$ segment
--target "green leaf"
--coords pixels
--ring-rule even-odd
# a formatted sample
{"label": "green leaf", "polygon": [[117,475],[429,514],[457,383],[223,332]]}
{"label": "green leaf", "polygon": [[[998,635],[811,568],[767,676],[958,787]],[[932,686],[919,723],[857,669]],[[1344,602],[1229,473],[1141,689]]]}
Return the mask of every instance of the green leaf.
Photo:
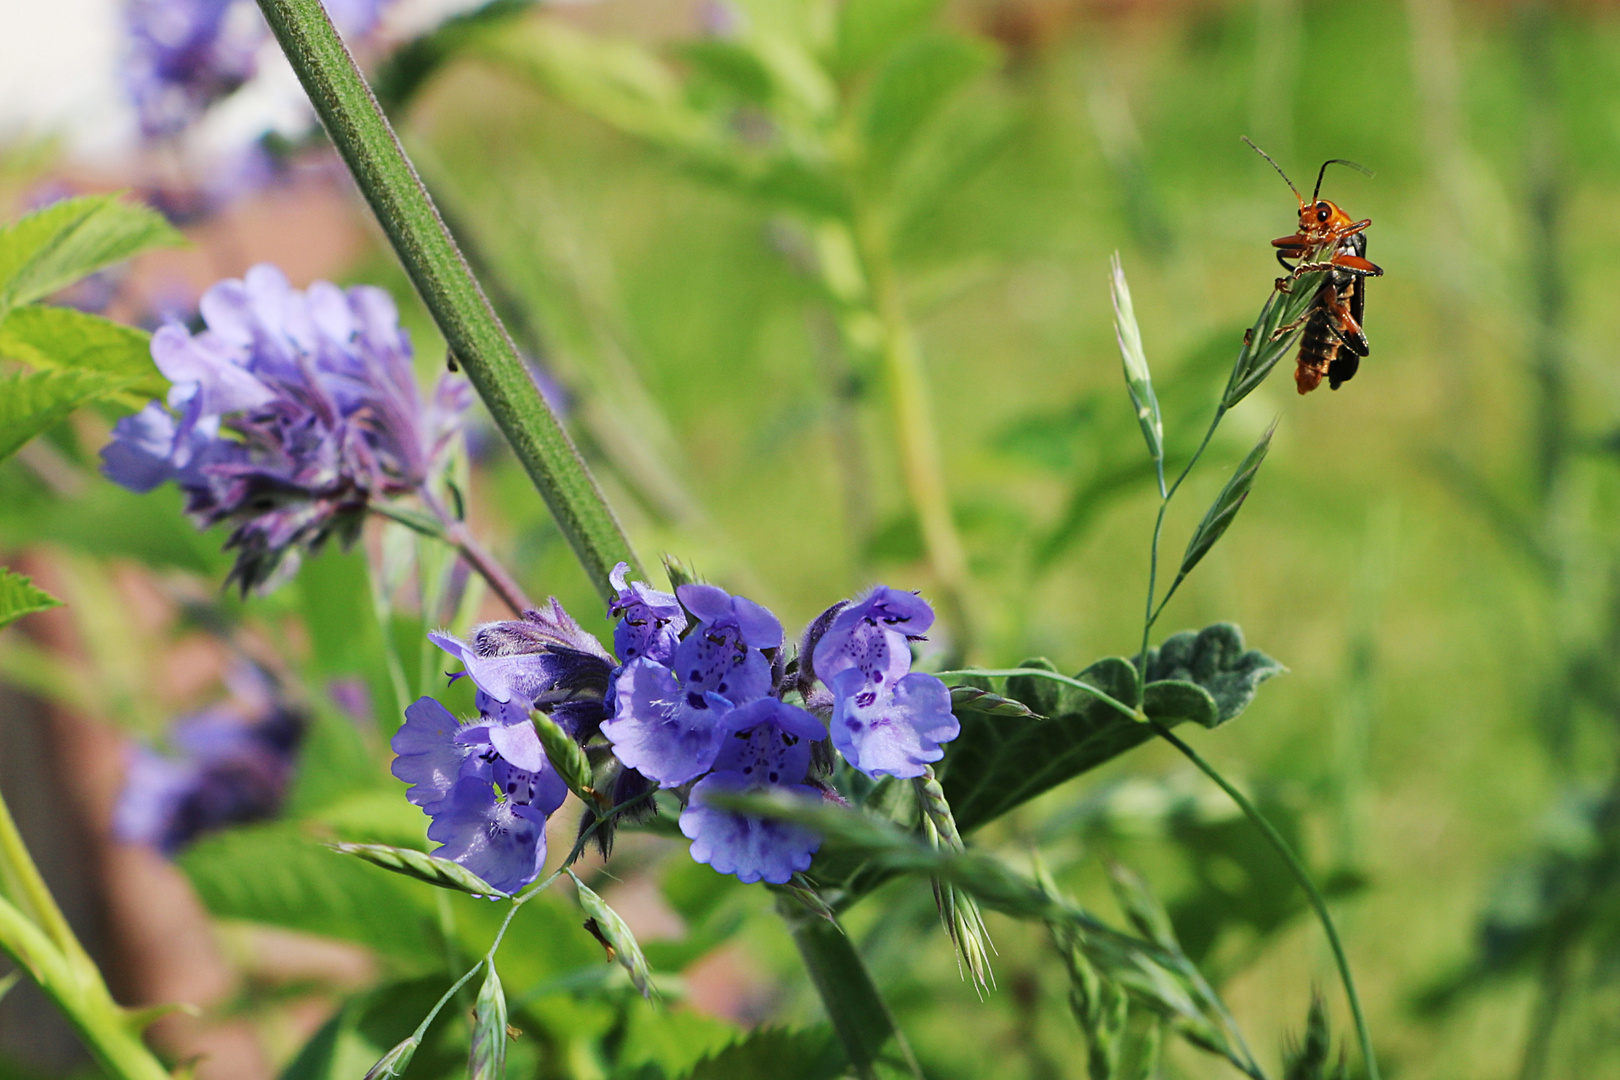
{"label": "green leaf", "polygon": [[1162,465],[1164,453],[1164,439],[1162,417],[1154,391],[1128,284],[1117,251],[1111,258],[1111,288],[1117,342],[1122,358],[1127,385],[1141,429],[1154,462]]}
{"label": "green leaf", "polygon": [[160,214],[142,205],[121,202],[115,194],[65,199],[28,215],[0,230],[0,316],[18,305],[37,300],[67,286],[100,269],[152,248],[181,244],[183,239]]}
{"label": "green leaf", "polygon": [[442,951],[431,900],[423,891],[394,876],[380,873],[356,860],[338,858],[322,844],[303,835],[296,824],[284,822],[229,830],[206,838],[183,853],[178,860],[209,911],[217,917],[266,923],[304,932],[356,942],[410,963],[429,962]]}
{"label": "green leaf", "polygon": [[79,407],[89,402],[110,396],[128,385],[127,381],[96,372],[76,371],[41,371],[37,372],[15,372],[0,376],[0,460],[8,457],[37,435],[53,426]]}
{"label": "green leaf", "polygon": [[31,584],[31,579],[0,566],[0,628],[26,615],[60,606],[63,602]]}
{"label": "green leaf", "polygon": [[996,51],[985,43],[944,31],[931,31],[911,39],[891,55],[875,77],[860,106],[860,119],[868,172],[874,177],[886,177],[927,121],[957,90],[994,64]]}
{"label": "green leaf", "polygon": [[1143,709],[1149,717],[1168,724],[1185,720],[1194,722],[1206,727],[1214,727],[1220,722],[1216,703],[1208,691],[1195,683],[1176,680],[1165,680],[1150,683],[1145,687]]}
{"label": "green leaf", "polygon": [[1195,715],[1187,716],[1212,728],[1239,716],[1252,701],[1260,683],[1287,671],[1285,667],[1259,650],[1246,649],[1241,629],[1233,623],[1220,622],[1199,631],[1183,631],[1166,638],[1159,647],[1148,650],[1145,672],[1150,684],[1167,681],[1194,684],[1207,692],[1215,707],[1213,721],[1207,721]]}
{"label": "green leaf", "polygon": [[476,1000],[474,1012],[474,1025],[469,1053],[467,1080],[505,1080],[507,1033],[507,1006],[503,988],[494,963],[486,959],[485,976]]}
{"label": "green leaf", "polygon": [[349,1080],[398,1076],[415,1055],[414,1076],[444,1076],[452,1064],[460,1065],[460,1053],[444,1045],[457,1035],[457,1024],[441,1022],[430,1029],[420,1045],[415,1044],[414,1030],[447,986],[443,975],[385,984],[352,998],[311,1037],[282,1072],[279,1080]]}
{"label": "green leaf", "polygon": [[[1038,714],[1025,718],[971,714],[961,717],[961,734],[949,747],[941,769],[946,794],[962,833],[969,832],[1028,800],[1153,738],[1151,729],[1084,692],[1050,680],[1020,675],[1007,680],[1007,694]],[[1107,658],[1092,665],[1076,677],[1129,706],[1137,705],[1135,669],[1123,658]],[[1051,668],[1045,661],[1021,664]]]}
{"label": "green leaf", "polygon": [[573,879],[581,906],[595,925],[594,933],[608,950],[609,959],[617,962],[627,971],[633,984],[643,997],[650,999],[652,994],[648,964],[633,934],[623,919],[592,890],[579,881],[570,871],[569,876]]}
{"label": "green leaf", "polygon": [[355,856],[376,866],[444,888],[465,892],[475,896],[502,897],[506,895],[457,863],[431,856],[416,850],[377,844],[360,844],[340,842],[329,845],[336,852]]}
{"label": "green leaf", "polygon": [[69,308],[30,304],[11,311],[0,324],[0,356],[23,362],[36,369],[49,370],[67,369],[98,372],[128,380],[122,398],[135,406],[165,395],[169,385],[150,357],[150,335],[144,331]]}
{"label": "green leaf", "polygon": [[799,1030],[762,1027],[754,1030],[741,1040],[699,1062],[683,1080],[831,1080],[843,1073],[843,1061],[836,1042],[829,1031],[822,1027]]}
{"label": "green leaf", "polygon": [[1267,452],[1277,424],[1274,420],[1257,443],[1240,463],[1190,538],[1178,574],[1178,582],[1194,568],[1228,529],[1249,493],[1259,468]]}
{"label": "green leaf", "polygon": [[931,17],[941,5],[940,0],[848,0],[839,7],[837,31],[835,67],[842,72],[852,72],[867,65],[900,42]]}

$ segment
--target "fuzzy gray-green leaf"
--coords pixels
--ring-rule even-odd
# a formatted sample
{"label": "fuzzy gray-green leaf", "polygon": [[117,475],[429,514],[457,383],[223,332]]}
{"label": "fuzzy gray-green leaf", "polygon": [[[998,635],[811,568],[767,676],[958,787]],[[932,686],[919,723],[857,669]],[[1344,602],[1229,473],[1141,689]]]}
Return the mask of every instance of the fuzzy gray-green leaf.
{"label": "fuzzy gray-green leaf", "polygon": [[574,881],[581,906],[595,924],[597,933],[609,951],[610,957],[621,965],[628,973],[633,984],[643,997],[650,999],[652,995],[649,965],[635,937],[621,917],[594,892],[570,873]]}
{"label": "fuzzy gray-green leaf", "polygon": [[1219,724],[1218,704],[1207,690],[1195,683],[1179,680],[1163,680],[1148,683],[1144,691],[1143,710],[1148,717],[1167,725],[1189,720],[1211,729]]}
{"label": "fuzzy gray-green leaf", "polygon": [[1228,529],[1249,493],[1259,468],[1265,457],[1276,426],[1275,421],[1240,463],[1194,532],[1189,542],[1179,570],[1179,577],[1185,577],[1194,568]]}
{"label": "fuzzy gray-green leaf", "polygon": [[1163,424],[1159,405],[1154,391],[1128,284],[1117,251],[1111,257],[1111,289],[1115,323],[1116,338],[1122,358],[1126,382],[1141,429],[1154,463],[1162,463],[1164,452]]}
{"label": "fuzzy gray-green leaf", "polygon": [[505,1080],[505,1069],[507,1030],[507,1005],[501,981],[492,961],[486,961],[486,974],[475,1003],[474,1022],[468,1061],[468,1080]]}
{"label": "fuzzy gray-green leaf", "polygon": [[459,864],[411,849],[374,844],[335,843],[329,846],[335,851],[355,856],[372,864],[434,885],[475,895],[500,897],[505,895]]}
{"label": "fuzzy gray-green leaf", "polygon": [[[1233,623],[1215,623],[1201,631],[1183,631],[1166,638],[1157,648],[1148,650],[1146,673],[1151,693],[1153,684],[1163,682],[1193,683],[1207,692],[1216,707],[1213,726],[1225,723],[1236,717],[1252,702],[1259,684],[1287,670],[1283,665],[1261,651],[1246,648],[1241,629]],[[1201,723],[1207,723],[1200,716],[1189,716]]]}

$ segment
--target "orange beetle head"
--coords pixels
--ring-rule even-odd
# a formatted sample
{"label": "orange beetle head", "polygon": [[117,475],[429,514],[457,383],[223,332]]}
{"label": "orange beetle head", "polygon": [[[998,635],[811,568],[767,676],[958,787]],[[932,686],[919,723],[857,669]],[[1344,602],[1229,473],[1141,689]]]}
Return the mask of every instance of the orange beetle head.
{"label": "orange beetle head", "polygon": [[1300,232],[1307,235],[1322,235],[1328,233],[1335,233],[1352,225],[1353,221],[1351,217],[1332,201],[1318,199],[1312,203],[1301,199],[1299,215]]}

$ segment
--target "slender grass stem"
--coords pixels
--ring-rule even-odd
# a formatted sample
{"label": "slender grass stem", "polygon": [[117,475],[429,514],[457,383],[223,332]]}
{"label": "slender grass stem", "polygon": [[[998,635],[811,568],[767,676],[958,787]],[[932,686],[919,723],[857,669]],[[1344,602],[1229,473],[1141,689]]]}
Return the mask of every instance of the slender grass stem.
{"label": "slender grass stem", "polygon": [[625,561],[640,574],[638,562],[628,540],[570,437],[527,373],[513,343],[470,270],[356,64],[330,22],[320,0],[258,0],[261,10],[328,132],[438,326],[604,600],[612,598],[607,576],[616,562]]}
{"label": "slender grass stem", "polygon": [[1158,735],[1176,748],[1228,795],[1257,829],[1264,835],[1303,889],[1322,926],[1335,960],[1352,1013],[1369,1080],[1379,1080],[1379,1072],[1370,1036],[1347,957],[1324,898],[1312,880],[1308,871],[1281,835],[1253,803],[1189,745],[1157,721],[1148,720]]}
{"label": "slender grass stem", "polygon": [[965,551],[955,525],[944,475],[930,391],[915,337],[905,313],[903,297],[889,255],[887,236],[881,221],[870,213],[861,213],[854,223],[854,239],[869,281],[874,309],[882,328],[881,358],[906,490],[918,519],[928,560],[936,581],[942,612],[955,637],[956,653],[964,656],[971,650],[973,634],[968,599],[968,570]]}

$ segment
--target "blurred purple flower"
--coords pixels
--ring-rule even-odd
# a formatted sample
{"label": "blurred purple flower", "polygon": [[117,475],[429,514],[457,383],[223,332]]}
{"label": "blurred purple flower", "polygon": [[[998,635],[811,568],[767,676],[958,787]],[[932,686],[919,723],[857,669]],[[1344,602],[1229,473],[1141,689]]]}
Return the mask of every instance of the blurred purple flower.
{"label": "blurred purple flower", "polygon": [[282,806],[306,724],[303,715],[279,701],[271,701],[264,710],[247,716],[237,707],[219,705],[176,721],[169,739],[177,753],[161,754],[147,746],[136,745],[129,755],[124,785],[114,808],[114,834],[125,842],[151,845],[171,856],[203,834],[229,826],[274,818]]}
{"label": "blurred purple flower", "polygon": [[227,520],[235,526],[225,546],[239,552],[229,577],[244,589],[268,587],[295,568],[303,550],[316,550],[334,534],[347,546],[357,536],[370,500],[417,492],[441,465],[470,397],[465,383],[442,377],[432,401],[424,406],[413,379],[410,344],[390,297],[380,289],[363,286],[342,290],[324,281],[295,291],[276,267],[260,264],[239,280],[222,281],[205,292],[199,308],[207,328],[196,335],[171,322],[153,334],[152,358],[172,384],[166,407],[156,402],[115,425],[113,442],[103,450],[103,471],[110,479],[140,493],[171,479],[187,494],[187,511],[201,528]]}
{"label": "blurred purple flower", "polygon": [[821,841],[813,832],[789,823],[743,815],[712,805],[709,798],[716,793],[736,793],[769,789],[788,792],[811,800],[820,798],[816,790],[803,784],[809,766],[812,744],[825,738],[826,730],[811,714],[768,696],[731,710],[718,722],[719,747],[711,773],[693,786],[690,802],[678,820],[682,833],[690,839],[693,860],[711,865],[717,872],[735,874],[743,883],[762,881],[784,885],[796,871],[806,870]]}
{"label": "blurred purple flower", "polygon": [[759,605],[710,585],[687,584],[677,590],[681,603],[700,621],[674,649],[670,667],[643,656],[624,665],[614,683],[615,716],[600,726],[622,763],[667,787],[682,784],[708,772],[718,748],[719,718],[734,707],[762,697],[771,690],[771,665],[760,650],[780,648],[783,630],[773,614]]}
{"label": "blurred purple flower", "polygon": [[182,131],[215,101],[229,95],[256,72],[256,50],[268,37],[267,28],[252,5],[235,0],[125,0],[125,22],[129,43],[124,79],[137,111],[142,132],[149,139],[172,137]]}
{"label": "blurred purple flower", "polygon": [[432,818],[427,837],[442,845],[433,854],[462,864],[501,892],[513,892],[534,880],[545,862],[545,821],[566,799],[567,789],[545,757],[532,723],[505,724],[489,716],[474,724],[459,723],[440,703],[424,696],[406,710],[406,720],[390,742],[397,755],[391,772],[410,785],[406,797]]}
{"label": "blurred purple flower", "polygon": [[952,713],[949,689],[936,676],[910,672],[911,660],[908,638],[923,634],[933,623],[934,613],[926,601],[911,593],[879,585],[864,597],[840,610],[815,646],[813,656],[814,672],[835,696],[831,728],[834,745],[853,767],[874,778],[884,773],[901,779],[921,776],[926,765],[943,757],[942,744],[957,737],[960,725]]}

